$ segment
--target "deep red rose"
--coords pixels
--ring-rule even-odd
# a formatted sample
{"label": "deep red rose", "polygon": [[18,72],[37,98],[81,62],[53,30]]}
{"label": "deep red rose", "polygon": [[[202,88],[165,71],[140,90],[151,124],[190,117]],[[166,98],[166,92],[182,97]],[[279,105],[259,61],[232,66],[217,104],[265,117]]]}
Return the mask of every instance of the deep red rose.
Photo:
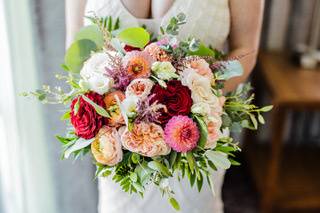
{"label": "deep red rose", "polygon": [[[72,101],[71,106],[71,122],[75,129],[75,131],[76,135],[82,138],[86,139],[90,139],[94,137],[98,132],[105,122],[105,118],[98,114],[97,113],[93,107],[81,97],[77,97]],[[88,93],[84,95],[100,106],[104,108],[105,108],[105,104],[103,100],[103,96],[93,92]],[[76,104],[78,107],[77,113],[75,108]],[[77,103],[79,98],[79,102],[77,105]]]}
{"label": "deep red rose", "polygon": [[176,80],[172,80],[167,82],[167,88],[164,88],[159,85],[155,85],[152,91],[152,95],[151,101],[152,103],[156,101],[159,101],[157,102],[163,104],[166,106],[167,110],[165,113],[164,110],[158,118],[158,121],[163,125],[167,123],[173,116],[182,115],[187,115],[190,113],[193,102],[191,98],[191,92],[189,88],[185,86],[182,85],[180,81]]}
{"label": "deep red rose", "polygon": [[136,50],[142,50],[140,48],[131,46],[130,45],[126,45],[125,44],[124,49],[126,52],[130,52]]}

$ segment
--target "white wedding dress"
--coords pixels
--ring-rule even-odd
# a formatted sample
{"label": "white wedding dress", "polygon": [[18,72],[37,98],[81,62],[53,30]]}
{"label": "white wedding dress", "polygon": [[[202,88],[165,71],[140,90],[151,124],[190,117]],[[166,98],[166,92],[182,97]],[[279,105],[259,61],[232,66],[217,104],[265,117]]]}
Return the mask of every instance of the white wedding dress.
{"label": "white wedding dress", "polygon": [[[122,3],[121,0],[88,0],[86,10],[86,15],[92,15],[92,13],[98,16],[105,16],[120,17],[120,28],[136,26],[146,25],[148,30],[150,30],[156,34],[159,33],[159,25],[165,26],[168,22],[170,18],[181,12],[185,13],[187,17],[187,24],[182,26],[179,37],[184,38],[191,36],[201,39],[204,43],[209,44],[213,47],[221,50],[225,45],[229,33],[230,23],[229,0],[175,0],[171,7],[162,18],[156,19],[138,19],[131,14]],[[143,199],[138,195],[130,195],[122,191],[119,185],[112,182],[111,178],[99,178],[99,213],[176,213],[176,211],[171,207],[166,198],[163,198],[157,188],[150,186],[146,191]],[[188,181],[184,180],[180,182],[176,180],[171,180],[170,185],[175,193],[175,197],[181,205],[181,213],[223,213],[223,203],[221,199],[221,190],[225,171],[221,170],[213,174],[212,181],[214,184],[215,195],[206,182],[199,194],[196,187],[190,188]]]}

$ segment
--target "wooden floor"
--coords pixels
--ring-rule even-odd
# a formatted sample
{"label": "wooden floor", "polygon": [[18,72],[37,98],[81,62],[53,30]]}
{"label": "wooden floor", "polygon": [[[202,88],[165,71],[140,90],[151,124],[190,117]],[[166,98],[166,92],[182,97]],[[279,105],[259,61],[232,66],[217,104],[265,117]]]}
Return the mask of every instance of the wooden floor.
{"label": "wooden floor", "polygon": [[[285,210],[290,210],[289,212],[293,212],[292,210],[302,210],[298,212],[309,212],[308,209],[315,210],[311,212],[320,212],[320,148],[312,147],[290,147],[286,146],[283,151],[283,155],[280,167],[280,174],[279,187],[277,190],[275,201],[277,209],[281,212],[285,212]],[[244,151],[246,160],[257,189],[261,193],[264,189],[266,177],[266,170],[268,162],[268,147],[265,145],[250,144]]]}

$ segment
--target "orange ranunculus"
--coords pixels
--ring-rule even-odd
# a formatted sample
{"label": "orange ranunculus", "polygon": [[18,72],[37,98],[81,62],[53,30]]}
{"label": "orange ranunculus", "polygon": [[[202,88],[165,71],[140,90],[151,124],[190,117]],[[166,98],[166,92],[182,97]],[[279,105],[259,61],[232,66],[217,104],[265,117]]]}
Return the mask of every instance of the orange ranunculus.
{"label": "orange ranunculus", "polygon": [[124,120],[121,114],[120,109],[118,105],[116,100],[116,96],[118,97],[120,101],[124,100],[125,98],[125,96],[123,92],[119,91],[113,91],[115,92],[108,93],[104,98],[104,102],[106,106],[106,109],[109,113],[111,117],[109,118],[107,118],[108,125],[111,126],[118,126],[124,124]]}

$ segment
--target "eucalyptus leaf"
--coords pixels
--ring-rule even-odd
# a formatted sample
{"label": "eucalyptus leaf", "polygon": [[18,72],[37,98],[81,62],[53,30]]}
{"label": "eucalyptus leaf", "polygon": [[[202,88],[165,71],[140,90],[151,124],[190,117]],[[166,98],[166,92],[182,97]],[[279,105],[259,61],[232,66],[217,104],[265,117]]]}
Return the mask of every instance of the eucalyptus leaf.
{"label": "eucalyptus leaf", "polygon": [[209,150],[205,152],[205,154],[207,157],[212,163],[219,168],[224,169],[229,169],[231,165],[231,163],[228,158],[228,157],[225,153],[218,151]]}
{"label": "eucalyptus leaf", "polygon": [[70,155],[74,152],[82,149],[90,145],[94,140],[94,138],[87,140],[83,138],[79,138],[73,145],[66,150],[65,149],[64,156],[66,159],[69,158]]}
{"label": "eucalyptus leaf", "polygon": [[143,48],[148,44],[150,40],[150,36],[149,34],[144,28],[140,27],[134,27],[130,28],[127,28],[120,32],[117,36],[118,39],[128,45],[139,48]]}
{"label": "eucalyptus leaf", "polygon": [[221,80],[227,80],[231,78],[236,77],[243,75],[243,68],[241,64],[238,60],[233,60],[225,62],[223,64],[224,69],[223,67],[222,69],[222,74],[218,76],[218,79]]}
{"label": "eucalyptus leaf", "polygon": [[65,59],[65,64],[71,72],[79,73],[83,65],[84,61],[86,61],[90,56],[92,51],[94,51],[97,49],[97,45],[92,41],[88,39],[81,39],[83,40],[78,40],[73,43],[68,49],[65,56],[64,61]]}
{"label": "eucalyptus leaf", "polygon": [[78,40],[87,39],[93,41],[96,45],[98,49],[102,48],[104,43],[104,39],[103,34],[100,29],[97,25],[88,25],[90,26],[86,26],[80,29],[80,31],[76,34],[75,38],[76,42]]}
{"label": "eucalyptus leaf", "polygon": [[108,112],[102,107],[95,103],[90,99],[84,95],[82,95],[82,98],[87,102],[93,107],[94,107],[94,108],[98,114],[104,117],[108,117],[109,118],[110,116]]}

